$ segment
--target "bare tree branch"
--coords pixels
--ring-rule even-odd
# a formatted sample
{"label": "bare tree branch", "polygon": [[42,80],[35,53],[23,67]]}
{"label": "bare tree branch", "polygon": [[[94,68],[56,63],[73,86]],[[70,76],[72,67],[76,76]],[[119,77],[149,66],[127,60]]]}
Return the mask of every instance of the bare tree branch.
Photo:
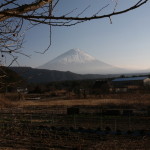
{"label": "bare tree branch", "polygon": [[[107,18],[111,21],[109,22],[112,23],[112,17],[118,15],[134,10],[140,7],[148,2],[150,0],[135,0],[135,4],[132,5],[125,9],[117,11],[119,0],[114,0],[109,3],[104,5],[104,6],[101,5],[98,11],[96,11],[92,14],[88,15],[87,11],[91,8],[91,5],[87,5],[83,10],[79,11],[78,8],[74,8],[61,15],[58,15],[58,13],[54,13],[56,8],[58,8],[56,6],[60,4],[61,0],[32,0],[28,1],[12,0],[2,0],[0,3],[0,53],[1,57],[0,59],[1,61],[4,57],[6,61],[6,55],[8,55],[12,58],[12,62],[16,61],[17,56],[16,58],[15,54],[19,54],[27,56],[29,56],[21,52],[21,50],[23,46],[24,35],[27,30],[36,26],[40,24],[44,24],[49,25],[49,43],[47,47],[44,51],[39,53],[44,53],[50,48],[52,41],[52,27],[55,26],[65,26],[67,27],[75,25],[87,21],[99,19]],[[109,7],[112,3],[114,6],[113,10],[111,9],[103,14],[101,14],[101,12],[107,9],[109,10]],[[26,22],[28,21],[30,27],[24,27],[25,22]]]}
{"label": "bare tree branch", "polygon": [[[52,2],[52,0],[40,0],[38,1],[33,2],[35,3],[29,4],[21,5],[16,8],[10,9],[6,9],[0,12],[0,22],[5,20],[13,16],[23,14],[28,12],[33,11],[44,6],[44,5]],[[5,7],[7,5],[6,3]]]}
{"label": "bare tree branch", "polygon": [[[19,7],[14,9],[6,10],[0,12],[0,21],[6,20],[7,19],[11,17],[17,17],[27,19],[39,19],[37,20],[43,19],[48,20],[46,19],[57,20],[74,20],[78,21],[85,20],[92,20],[96,19],[109,18],[109,17],[125,13],[138,8],[148,2],[148,0],[141,0],[139,1],[134,5],[126,9],[119,11],[116,12],[114,11],[111,13],[103,15],[95,15],[97,14],[96,12],[94,16],[94,14],[90,16],[84,17],[79,17],[79,15],[78,15],[75,17],[67,17],[66,15],[58,16],[59,17],[55,16],[41,15],[25,15],[25,13],[36,10],[36,9],[40,8],[46,4],[52,2],[52,0],[49,0],[45,1],[41,0],[38,2],[33,4],[25,5]],[[116,2],[115,9],[117,4]],[[101,8],[105,8],[105,6]]]}

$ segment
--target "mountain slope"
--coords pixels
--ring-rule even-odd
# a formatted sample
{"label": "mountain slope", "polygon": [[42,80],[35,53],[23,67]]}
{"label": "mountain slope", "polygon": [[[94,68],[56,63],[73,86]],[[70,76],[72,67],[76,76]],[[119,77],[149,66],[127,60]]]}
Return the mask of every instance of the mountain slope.
{"label": "mountain slope", "polygon": [[41,69],[55,70],[64,71],[70,71],[75,73],[84,74],[113,74],[126,72],[124,69],[118,68],[100,61],[86,53],[78,49],[72,49],[68,51],[59,56],[45,64],[39,67]]}
{"label": "mountain slope", "polygon": [[77,74],[70,72],[65,72],[52,70],[40,69],[36,69],[29,67],[10,67],[10,69],[16,72],[21,76],[29,83],[46,83],[56,81],[61,81],[72,80],[76,80],[93,79],[104,78],[111,77],[111,75],[109,76],[93,74],[91,75],[83,75]]}

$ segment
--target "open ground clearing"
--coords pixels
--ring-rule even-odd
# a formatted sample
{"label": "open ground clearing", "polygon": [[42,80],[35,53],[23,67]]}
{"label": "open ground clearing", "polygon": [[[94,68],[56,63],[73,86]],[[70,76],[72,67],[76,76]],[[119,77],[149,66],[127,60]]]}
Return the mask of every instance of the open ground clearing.
{"label": "open ground clearing", "polygon": [[[0,150],[61,150],[122,150],[150,150],[150,143],[149,145],[150,138],[150,117],[149,113],[150,103],[148,95],[143,100],[143,96],[137,98],[133,97],[123,98],[102,98],[74,99],[67,99],[57,98],[53,99],[51,98],[47,99],[32,100],[10,101],[5,101],[4,105],[1,105],[0,114]],[[74,107],[79,109],[79,112],[70,114],[68,114],[68,108],[74,108]],[[123,110],[127,113],[120,114]]]}

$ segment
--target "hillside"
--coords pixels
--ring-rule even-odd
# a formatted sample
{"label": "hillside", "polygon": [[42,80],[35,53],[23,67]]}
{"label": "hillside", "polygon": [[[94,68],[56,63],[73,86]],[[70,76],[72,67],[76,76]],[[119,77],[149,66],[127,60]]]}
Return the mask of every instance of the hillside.
{"label": "hillside", "polygon": [[16,72],[21,76],[29,83],[46,83],[55,81],[59,81],[74,80],[79,80],[90,79],[94,79],[103,78],[112,77],[112,75],[105,75],[91,74],[83,75],[77,74],[67,71],[67,72],[52,70],[41,69],[37,69],[29,67],[10,67],[10,69]]}

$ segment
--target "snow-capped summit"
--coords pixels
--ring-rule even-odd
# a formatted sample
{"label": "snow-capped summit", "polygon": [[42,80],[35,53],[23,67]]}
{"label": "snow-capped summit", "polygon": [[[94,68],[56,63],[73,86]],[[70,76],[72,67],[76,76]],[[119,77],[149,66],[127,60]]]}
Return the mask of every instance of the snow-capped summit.
{"label": "snow-capped summit", "polygon": [[41,69],[55,70],[62,71],[70,71],[75,73],[84,74],[109,74],[118,73],[122,72],[121,69],[105,63],[101,61],[98,60],[92,56],[83,51],[82,51],[79,49],[72,49],[68,51],[55,58],[47,63],[39,67]]}
{"label": "snow-capped summit", "polygon": [[84,52],[79,49],[72,49],[68,51],[57,57],[50,62],[52,63],[56,63],[60,62],[61,64],[76,63],[86,63],[91,61],[96,60],[95,58]]}

